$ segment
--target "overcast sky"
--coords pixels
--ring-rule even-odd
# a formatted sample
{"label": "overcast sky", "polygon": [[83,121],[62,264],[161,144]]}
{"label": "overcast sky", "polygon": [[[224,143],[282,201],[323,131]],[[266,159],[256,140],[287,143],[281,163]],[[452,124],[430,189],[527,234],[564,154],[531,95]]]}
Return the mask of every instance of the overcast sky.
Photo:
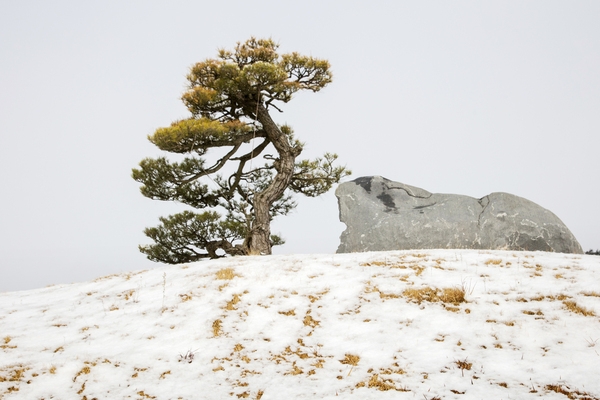
{"label": "overcast sky", "polygon": [[[45,1],[0,1],[0,291],[20,290],[91,279],[116,272],[157,267],[136,249],[139,243],[149,243],[142,230],[158,223],[158,217],[182,210],[183,206],[150,200],[139,194],[139,184],[131,179],[131,170],[141,159],[162,154],[145,138],[156,129],[189,115],[180,100],[189,66],[252,36],[271,37],[280,43],[282,52],[294,51],[330,60],[335,81],[320,93],[301,93],[273,117],[277,122],[291,124],[298,138],[306,143],[305,156],[313,157],[332,150],[354,173],[349,179],[376,174],[437,193],[458,193],[478,198],[499,190],[525,197],[554,212],[570,228],[585,250],[600,248],[600,156],[600,2],[595,1],[299,1]],[[276,220],[272,228],[288,241],[276,253],[335,253],[344,224],[339,222],[334,191],[316,199],[300,198],[294,214]]]}

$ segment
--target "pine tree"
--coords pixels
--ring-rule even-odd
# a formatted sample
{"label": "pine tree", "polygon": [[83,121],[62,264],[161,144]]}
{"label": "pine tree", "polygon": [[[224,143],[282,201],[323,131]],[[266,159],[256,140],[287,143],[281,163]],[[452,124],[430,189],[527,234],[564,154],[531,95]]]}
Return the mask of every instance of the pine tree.
{"label": "pine tree", "polygon": [[296,192],[311,197],[322,195],[351,172],[344,167],[334,165],[337,155],[330,153],[314,160],[297,160],[303,149],[303,144],[295,138],[289,126],[276,124],[269,113],[291,100],[294,93],[303,90],[317,92],[331,82],[332,78],[328,61],[293,53],[277,54],[278,46],[272,39],[251,39],[238,44],[233,51],[219,50],[217,58],[205,60],[192,66],[187,78],[189,85],[182,98],[192,117],[174,122],[169,127],[157,129],[148,139],[164,152],[180,154],[179,161],[170,161],[166,157],[142,159],[138,169],[133,169],[133,178],[142,184],[140,193],[152,199],[176,201],[204,211],[200,213],[187,211],[160,219],[161,226],[146,229],[144,233],[156,243],[138,247],[150,260],[168,263],[188,262],[208,257],[214,258],[224,253],[232,255],[271,254],[271,247],[284,242],[270,232],[270,223],[274,217],[287,214],[296,206],[292,196]]}

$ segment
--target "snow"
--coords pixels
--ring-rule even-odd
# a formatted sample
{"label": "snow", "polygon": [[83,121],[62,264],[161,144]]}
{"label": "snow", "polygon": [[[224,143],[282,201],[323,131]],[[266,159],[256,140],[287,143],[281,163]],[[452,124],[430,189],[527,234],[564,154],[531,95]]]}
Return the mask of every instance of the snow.
{"label": "snow", "polygon": [[[304,399],[510,399],[599,399],[600,341],[600,256],[533,252],[455,250],[425,250],[326,255],[306,255],[230,258],[107,276],[92,281],[28,291],[0,293],[0,399]],[[465,294],[466,302],[455,302],[443,297],[444,289]],[[410,296],[429,288],[429,301]]]}

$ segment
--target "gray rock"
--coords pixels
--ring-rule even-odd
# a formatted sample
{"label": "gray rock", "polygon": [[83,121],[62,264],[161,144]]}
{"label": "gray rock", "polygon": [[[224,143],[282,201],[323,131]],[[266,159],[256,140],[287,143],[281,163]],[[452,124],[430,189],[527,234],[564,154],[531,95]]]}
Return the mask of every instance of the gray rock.
{"label": "gray rock", "polygon": [[493,193],[480,199],[454,194],[434,194],[422,189],[389,180],[379,176],[361,178],[339,185],[336,191],[339,203],[340,220],[348,226],[342,234],[338,253],[413,249],[491,249],[542,251],[583,254],[581,246],[569,230],[555,214],[528,200],[508,193]]}

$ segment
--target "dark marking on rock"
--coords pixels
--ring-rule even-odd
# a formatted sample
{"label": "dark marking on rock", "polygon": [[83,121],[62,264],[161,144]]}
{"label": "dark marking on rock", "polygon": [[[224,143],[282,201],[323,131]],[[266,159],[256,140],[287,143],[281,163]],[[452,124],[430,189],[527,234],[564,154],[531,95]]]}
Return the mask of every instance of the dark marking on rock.
{"label": "dark marking on rock", "polygon": [[426,205],[418,206],[412,208],[414,209],[421,209],[433,206],[434,205],[438,203],[436,202],[434,202],[434,203]]}
{"label": "dark marking on rock", "polygon": [[384,205],[390,209],[395,209],[396,207],[396,205],[393,199],[390,195],[386,193],[383,193],[376,197],[382,201]]}
{"label": "dark marking on rock", "polygon": [[371,193],[371,187],[372,177],[361,177],[359,178],[358,178],[353,181],[356,185],[360,185],[367,193]]}

